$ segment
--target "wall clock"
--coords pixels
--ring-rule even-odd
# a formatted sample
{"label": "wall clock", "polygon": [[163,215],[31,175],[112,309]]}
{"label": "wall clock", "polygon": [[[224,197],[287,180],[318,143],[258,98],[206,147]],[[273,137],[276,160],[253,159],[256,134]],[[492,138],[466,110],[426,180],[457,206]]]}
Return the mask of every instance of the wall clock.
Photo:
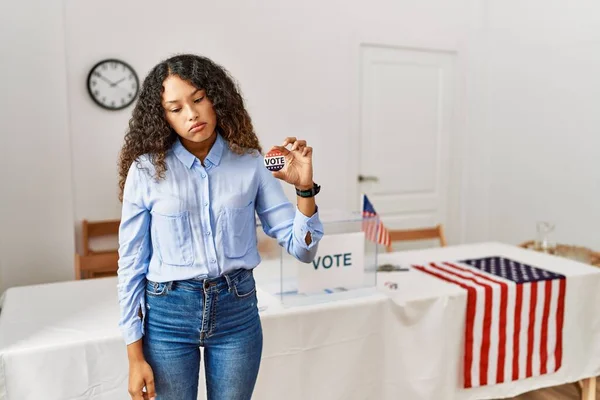
{"label": "wall clock", "polygon": [[90,95],[94,102],[101,107],[110,110],[119,110],[128,107],[135,99],[139,91],[139,82],[138,77],[135,71],[130,65],[123,61],[116,59],[105,59],[95,64],[89,72],[87,80],[87,88]]}

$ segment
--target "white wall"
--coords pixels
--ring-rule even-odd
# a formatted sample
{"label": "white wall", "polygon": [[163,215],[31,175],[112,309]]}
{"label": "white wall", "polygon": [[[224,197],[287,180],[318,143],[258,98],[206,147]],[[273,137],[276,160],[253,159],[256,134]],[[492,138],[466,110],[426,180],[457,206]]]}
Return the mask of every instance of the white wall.
{"label": "white wall", "polygon": [[535,220],[550,220],[557,224],[556,238],[562,242],[591,246],[600,250],[600,206],[600,161],[598,157],[600,144],[600,2],[592,0],[580,0],[567,3],[555,0],[494,0],[489,2],[488,41],[488,63],[487,124],[485,133],[492,156],[489,165],[489,236],[499,240],[513,242],[535,237]]}
{"label": "white wall", "polygon": [[0,76],[2,80],[0,99],[0,168],[2,175],[0,203],[0,291],[11,286],[61,280],[73,275],[73,215],[70,146],[66,84],[67,80],[65,60],[62,8],[55,3],[42,0],[28,0],[25,5],[21,2],[0,2]]}
{"label": "white wall", "polygon": [[[304,137],[314,147],[315,179],[323,188],[318,201],[322,209],[342,208],[350,209],[356,205],[354,191],[358,173],[356,141],[358,137],[359,44],[363,42],[456,49],[464,34],[466,1],[455,2],[451,7],[444,1],[415,2],[407,1],[343,2],[314,0],[297,3],[274,0],[252,3],[237,1],[180,1],[166,8],[163,2],[131,1],[105,1],[92,8],[88,2],[73,0],[66,2],[66,28],[67,70],[69,85],[70,125],[73,141],[75,219],[118,218],[120,209],[116,196],[116,158],[131,109],[115,112],[102,110],[90,101],[84,84],[89,69],[104,56],[122,58],[136,68],[141,79],[156,62],[176,52],[193,52],[209,56],[226,67],[240,83],[262,144],[266,148],[279,143],[287,136]],[[144,19],[132,19],[142,8]],[[291,196],[294,190],[286,185]]]}
{"label": "white wall", "polygon": [[463,213],[463,222],[453,237],[470,241],[493,239],[514,243],[533,237],[535,219],[557,221],[559,239],[600,248],[596,227],[600,221],[595,203],[600,194],[599,168],[593,153],[599,144],[600,114],[596,112],[600,83],[597,73],[600,62],[600,3],[592,0],[565,3],[554,0],[420,1],[377,0],[370,2],[324,1],[310,0],[302,2],[183,1],[167,5],[163,2],[135,1],[28,0],[0,3],[0,76],[4,78],[0,104],[3,182],[0,198],[0,288],[37,282],[72,279],[73,230],[80,219],[118,218],[116,160],[131,109],[113,113],[96,108],[88,97],[84,84],[89,68],[102,57],[120,57],[134,66],[142,77],[158,60],[180,51],[206,54],[228,68],[241,84],[262,143],[266,147],[288,135],[304,136],[315,148],[316,180],[324,185],[318,201],[323,208],[351,208],[357,171],[358,47],[361,42],[455,50],[459,55],[461,125],[464,153],[455,154],[454,163],[463,168],[462,201],[455,211]]}
{"label": "white wall", "polygon": [[[315,148],[316,180],[324,186],[318,202],[323,209],[352,207],[357,165],[354,161],[358,150],[353,140],[357,135],[358,73],[358,47],[361,42],[457,49],[464,34],[467,0],[450,3],[440,0],[415,2],[379,0],[370,3],[337,1],[324,2],[315,0],[299,3],[272,0],[254,4],[238,1],[182,1],[168,5],[158,1],[122,1],[28,0],[24,2],[3,2],[1,16],[3,61],[1,67],[6,84],[2,97],[2,142],[4,170],[18,171],[6,176],[0,203],[1,288],[46,281],[72,279],[75,228],[81,219],[117,218],[119,214],[116,187],[116,160],[131,108],[120,112],[108,112],[95,107],[86,93],[85,80],[90,66],[103,57],[120,57],[134,66],[142,77],[159,60],[177,52],[194,52],[207,55],[227,67],[240,82],[263,145],[267,147],[289,135],[304,136]],[[334,165],[325,170],[325,162]]]}

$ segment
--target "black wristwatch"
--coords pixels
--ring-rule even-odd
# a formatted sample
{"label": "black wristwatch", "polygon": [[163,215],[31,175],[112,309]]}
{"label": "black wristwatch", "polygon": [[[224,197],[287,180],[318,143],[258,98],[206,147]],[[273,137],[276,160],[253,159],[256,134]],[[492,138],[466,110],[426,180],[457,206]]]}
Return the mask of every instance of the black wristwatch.
{"label": "black wristwatch", "polygon": [[296,194],[301,197],[306,198],[308,198],[313,197],[320,192],[320,185],[313,183],[313,187],[311,189],[305,190],[301,190],[297,188],[296,189]]}

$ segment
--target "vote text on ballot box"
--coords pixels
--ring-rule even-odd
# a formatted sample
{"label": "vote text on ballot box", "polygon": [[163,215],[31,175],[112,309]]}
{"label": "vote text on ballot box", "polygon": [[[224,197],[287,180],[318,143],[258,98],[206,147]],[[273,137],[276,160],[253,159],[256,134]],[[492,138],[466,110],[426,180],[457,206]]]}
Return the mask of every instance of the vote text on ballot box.
{"label": "vote text on ballot box", "polygon": [[360,213],[336,212],[326,212],[320,211],[320,218],[323,224],[324,235],[318,244],[318,248],[314,260],[309,263],[300,262],[284,250],[280,249],[280,274],[279,290],[273,294],[277,295],[285,306],[320,303],[351,296],[358,296],[364,293],[372,293],[376,286],[376,271],[378,246],[373,242],[366,239],[363,227],[367,222]]}

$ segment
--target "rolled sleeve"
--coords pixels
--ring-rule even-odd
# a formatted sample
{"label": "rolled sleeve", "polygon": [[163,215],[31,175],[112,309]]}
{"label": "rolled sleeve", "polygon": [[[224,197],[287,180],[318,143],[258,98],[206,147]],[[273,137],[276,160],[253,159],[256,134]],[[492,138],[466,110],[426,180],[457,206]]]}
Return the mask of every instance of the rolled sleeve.
{"label": "rolled sleeve", "polygon": [[[323,235],[323,226],[319,217],[318,206],[315,214],[309,217],[305,216],[297,207],[293,224],[294,230],[294,237],[301,247],[307,250],[311,250],[316,247]],[[310,234],[311,238],[311,243],[307,245],[305,239],[307,234]]]}

